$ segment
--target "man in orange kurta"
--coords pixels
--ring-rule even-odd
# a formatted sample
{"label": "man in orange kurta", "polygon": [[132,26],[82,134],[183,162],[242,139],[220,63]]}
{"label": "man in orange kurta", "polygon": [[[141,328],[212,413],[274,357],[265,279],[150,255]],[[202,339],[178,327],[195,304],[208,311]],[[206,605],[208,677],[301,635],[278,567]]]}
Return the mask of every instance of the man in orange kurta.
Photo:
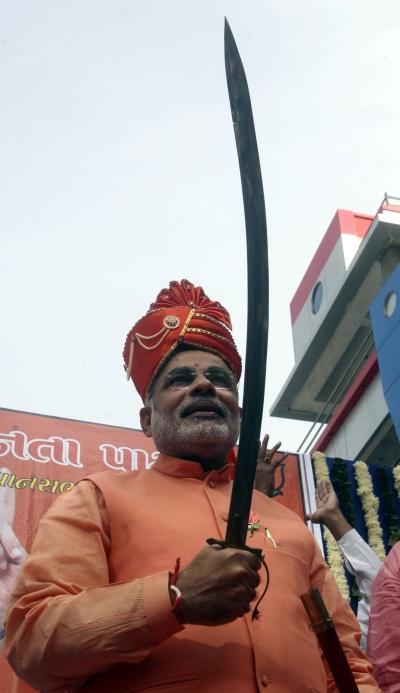
{"label": "man in orange kurta", "polygon": [[248,539],[248,544],[263,549],[271,580],[257,619],[250,619],[255,601],[264,589],[266,577],[257,558],[248,552],[206,545],[207,537],[224,538],[231,490],[231,466],[225,461],[238,436],[240,420],[237,391],[241,362],[230,332],[229,315],[220,304],[210,301],[201,289],[183,280],[162,291],[146,315],[130,330],[124,350],[125,368],[145,401],[140,420],[145,434],[153,437],[161,454],[150,471],[130,473],[104,472],[81,481],[75,489],[59,499],[43,518],[32,551],[13,596],[7,622],[6,645],[8,657],[17,674],[42,691],[68,691],[100,693],[130,693],[142,691],[228,693],[253,693],[267,689],[273,693],[319,693],[336,690],[331,674],[326,668],[314,633],[310,631],[300,596],[312,586],[318,586],[335,623],[360,692],[371,693],[379,690],[371,673],[371,666],[359,648],[360,631],[350,608],[344,603],[311,534],[298,517],[262,494],[254,493],[252,511],[260,515],[260,527]]}

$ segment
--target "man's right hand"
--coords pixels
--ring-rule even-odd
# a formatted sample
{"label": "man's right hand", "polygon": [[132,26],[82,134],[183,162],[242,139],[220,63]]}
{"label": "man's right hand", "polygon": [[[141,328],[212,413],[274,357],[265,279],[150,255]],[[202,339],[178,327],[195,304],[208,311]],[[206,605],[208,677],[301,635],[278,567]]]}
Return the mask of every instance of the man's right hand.
{"label": "man's right hand", "polygon": [[222,548],[218,544],[207,546],[198,553],[189,565],[179,573],[176,585],[182,593],[182,597],[179,603],[179,608],[183,623],[212,626],[225,624],[232,621],[250,611],[250,602],[256,598],[256,588],[261,580],[258,573],[261,567],[261,563],[255,555],[247,551],[230,548]]}
{"label": "man's right hand", "polygon": [[338,499],[332,484],[329,480],[320,480],[317,485],[315,492],[315,496],[317,509],[312,513],[309,514],[305,517],[315,523],[322,523],[329,529],[336,540],[341,539],[346,533],[352,529],[351,525],[348,523],[340,509]]}
{"label": "man's right hand", "polygon": [[329,519],[337,514],[339,507],[338,499],[332,484],[329,480],[320,480],[317,485],[315,491],[316,509],[314,512],[307,515],[307,519],[309,519],[313,522],[326,524]]}

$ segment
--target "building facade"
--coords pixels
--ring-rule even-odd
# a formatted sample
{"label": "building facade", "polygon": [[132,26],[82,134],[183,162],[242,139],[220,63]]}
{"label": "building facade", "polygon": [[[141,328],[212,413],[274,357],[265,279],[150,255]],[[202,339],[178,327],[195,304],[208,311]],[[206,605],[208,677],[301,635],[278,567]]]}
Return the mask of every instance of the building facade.
{"label": "building facade", "polygon": [[310,421],[309,435],[303,442],[302,452],[323,451],[329,457],[351,460],[361,459],[368,463],[393,466],[400,461],[400,444],[396,429],[400,424],[400,357],[400,236],[400,199],[386,195],[374,217],[345,210],[337,210],[290,304],[295,361],[295,365],[271,409],[272,416]]}

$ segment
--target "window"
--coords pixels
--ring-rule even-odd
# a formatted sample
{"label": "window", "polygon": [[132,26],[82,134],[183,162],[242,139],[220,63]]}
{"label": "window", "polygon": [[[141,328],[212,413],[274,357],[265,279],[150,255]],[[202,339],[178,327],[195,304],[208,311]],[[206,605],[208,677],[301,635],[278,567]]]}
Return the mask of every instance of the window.
{"label": "window", "polygon": [[321,282],[318,282],[315,286],[312,293],[311,300],[311,305],[313,314],[317,314],[322,304],[323,296],[323,287]]}
{"label": "window", "polygon": [[396,298],[396,294],[395,292],[391,292],[386,296],[384,304],[384,314],[386,318],[390,318],[393,314],[395,312],[397,299]]}

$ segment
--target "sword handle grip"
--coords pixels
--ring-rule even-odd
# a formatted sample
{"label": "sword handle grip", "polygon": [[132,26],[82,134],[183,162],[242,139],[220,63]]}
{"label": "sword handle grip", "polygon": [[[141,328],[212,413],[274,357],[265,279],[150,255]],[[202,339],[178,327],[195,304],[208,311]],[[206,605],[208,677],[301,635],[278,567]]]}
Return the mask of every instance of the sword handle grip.
{"label": "sword handle grip", "polygon": [[226,540],[210,538],[206,540],[209,545],[213,545],[217,544],[221,546],[221,548],[233,548],[247,551],[255,555],[261,562],[263,556],[262,549],[253,547],[250,547],[246,545],[234,545],[233,543]]}

